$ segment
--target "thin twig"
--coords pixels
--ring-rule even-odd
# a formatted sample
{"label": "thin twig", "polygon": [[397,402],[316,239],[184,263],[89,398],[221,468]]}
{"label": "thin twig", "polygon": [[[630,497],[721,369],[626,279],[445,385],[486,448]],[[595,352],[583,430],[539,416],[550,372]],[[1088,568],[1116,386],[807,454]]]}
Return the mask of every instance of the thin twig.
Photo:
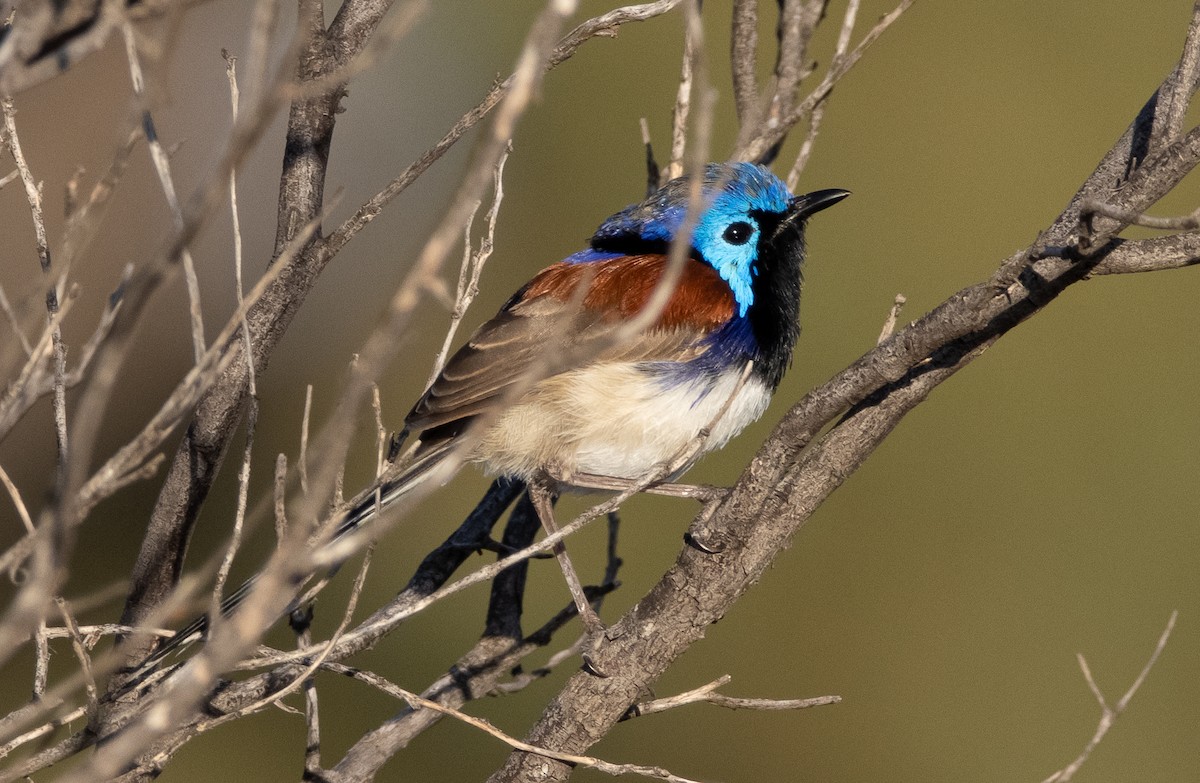
{"label": "thin twig", "polygon": [[[306,740],[304,758],[304,779],[313,781],[321,780],[320,725],[319,699],[316,684],[315,677],[308,677],[302,685],[305,701]],[[293,611],[293,627],[296,631],[296,639],[298,649],[312,645],[312,607]],[[297,620],[302,624],[297,628]],[[282,701],[275,704],[282,706]]]}
{"label": "thin twig", "polygon": [[[34,226],[36,251],[43,274],[49,275],[51,268],[51,257],[46,231],[42,201],[42,184],[36,181],[24,155],[17,130],[15,119],[16,112],[11,97],[0,98],[4,121],[4,138],[16,165],[22,181]],[[65,392],[66,348],[59,328],[56,324],[51,334],[54,367],[53,378],[53,418],[55,426],[58,477],[60,485],[64,477],[67,463],[67,424]],[[56,285],[52,283],[46,294],[46,307],[49,319],[53,322],[60,308],[60,296]],[[61,514],[55,517],[61,522]]]}
{"label": "thin twig", "polygon": [[376,477],[380,476],[384,471],[389,442],[388,432],[383,423],[381,395],[378,384],[372,384],[372,406],[376,428]]}
{"label": "thin twig", "polygon": [[274,477],[274,521],[277,545],[281,545],[285,540],[287,532],[286,491],[287,459],[285,454],[281,453],[277,456]]}
{"label": "thin twig", "polygon": [[503,197],[503,169],[512,150],[511,142],[498,159],[494,169],[492,202],[487,215],[487,229],[477,251],[471,253],[470,233],[471,223],[478,208],[477,204],[466,224],[464,253],[450,325],[442,347],[434,362],[433,370],[426,384],[427,389],[433,383],[444,368],[454,338],[469,307],[479,292],[479,285],[483,268],[493,251],[495,232],[499,210]]}
{"label": "thin twig", "polygon": [[[132,626],[120,624],[96,624],[78,626],[77,631],[84,637],[93,637],[119,635],[144,634],[168,638],[176,634],[174,630],[163,628],[153,628],[142,626]],[[69,638],[71,634],[70,628],[50,626],[45,629],[46,637],[51,639],[58,638]]]}
{"label": "thin twig", "polygon": [[700,50],[703,44],[703,28],[700,21],[699,9],[697,0],[688,0],[684,7],[685,30],[684,47],[680,76],[673,113],[672,128],[672,142],[666,176],[668,180],[681,176],[685,170],[683,160],[686,148],[688,120],[693,90],[694,75]]}
{"label": "thin twig", "polygon": [[892,336],[894,332],[900,312],[906,303],[906,297],[902,294],[897,294],[886,318],[876,345],[880,345]]}
{"label": "thin twig", "polygon": [[767,711],[795,710],[840,703],[842,697],[834,695],[801,699],[767,699],[730,697],[715,692],[732,679],[730,675],[724,675],[716,680],[698,688],[670,697],[639,703],[630,708],[625,718],[645,716],[693,703],[708,703],[731,709],[745,709]]}
{"label": "thin twig", "polygon": [[1186,216],[1168,217],[1154,217],[1135,210],[1125,209],[1091,198],[1085,198],[1080,203],[1080,220],[1085,221],[1096,215],[1106,217],[1128,225],[1135,225],[1153,229],[1183,231],[1193,231],[1200,228],[1200,208]]}
{"label": "thin twig", "polygon": [[87,702],[86,713],[90,718],[95,716],[99,707],[99,695],[93,672],[91,659],[83,640],[79,627],[69,606],[65,599],[59,597],[54,600],[63,619],[71,641],[73,650],[80,665],[80,671],[84,679],[86,698]]}
{"label": "thin twig", "polygon": [[34,647],[35,657],[34,676],[32,690],[32,696],[35,701],[42,701],[45,696],[48,680],[49,663],[50,651],[48,641],[47,627],[44,618],[40,618],[34,634]]}
{"label": "thin twig", "polygon": [[246,432],[243,456],[238,475],[238,489],[234,523],[225,555],[218,570],[211,595],[212,605],[209,616],[218,617],[225,585],[235,557],[240,547],[246,514],[254,439],[258,415],[258,402],[256,397],[250,396],[248,404]]}
{"label": "thin twig", "polygon": [[8,742],[0,746],[0,758],[4,758],[18,747],[55,731],[61,727],[86,716],[87,706],[81,706],[66,714],[15,737]]}
{"label": "thin twig", "polygon": [[[133,89],[141,110],[141,117],[151,159],[173,218],[176,230],[182,232],[185,224],[183,212],[171,174],[169,158],[159,139],[152,116],[134,30],[130,21],[126,20],[122,27]],[[180,252],[189,300],[189,309],[195,364],[200,364],[206,350],[199,284],[193,260],[187,246],[180,246]]]}
{"label": "thin twig", "polygon": [[78,500],[80,516],[113,490],[110,484],[135,467],[152,449],[157,447],[191,409],[203,393],[229,365],[236,353],[226,349],[241,327],[243,317],[263,296],[288,267],[287,260],[294,256],[314,233],[318,224],[314,221],[307,224],[276,261],[258,281],[228,320],[199,363],[192,367],[159,410],[135,438],[119,449],[81,488]]}
{"label": "thin twig", "polygon": [[1085,680],[1101,708],[1101,717],[1094,733],[1082,752],[1068,765],[1049,776],[1043,783],[1066,783],[1071,780],[1111,728],[1117,718],[1121,715],[1144,682],[1152,668],[1165,648],[1174,627],[1178,614],[1177,610],[1172,612],[1164,629],[1151,655],[1132,684],[1115,706],[1110,707],[1093,677],[1085,659],[1081,653],[1077,657]]}
{"label": "thin twig", "polygon": [[[197,731],[199,733],[258,711],[279,701],[299,688],[317,671],[335,648],[349,624],[361,593],[370,564],[373,547],[368,547],[354,584],[341,621],[329,640],[318,645],[318,650],[315,656],[308,660],[304,670],[289,683],[275,691],[268,696],[233,713],[198,724]],[[296,652],[300,654],[305,650],[312,650],[311,645]]]}
{"label": "thin twig", "polygon": [[[492,88],[477,105],[461,117],[444,136],[329,234],[326,246],[329,252],[334,253],[380,214],[385,206],[405,190],[465,134],[493,110],[511,91],[515,83],[515,73]],[[615,37],[620,27],[631,22],[643,21],[668,13],[684,0],[655,0],[651,2],[621,7],[588,20],[563,37],[554,48],[546,66],[550,70],[571,58],[584,43],[596,37]]]}
{"label": "thin twig", "polygon": [[14,311],[2,286],[0,286],[0,307],[9,321],[14,333],[17,337],[24,352],[28,357],[32,352],[32,348],[24,331]]}
{"label": "thin twig", "polygon": [[[815,104],[809,117],[809,128],[796,159],[786,179],[786,184],[790,190],[795,191],[799,183],[799,179],[809,160],[823,119],[827,102],[823,100]],[[840,67],[848,52],[861,0],[850,0],[845,11],[831,63],[831,68]]]}
{"label": "thin twig", "polygon": [[809,117],[809,126],[808,131],[799,151],[796,159],[785,180],[788,189],[794,192],[798,186],[800,177],[810,158],[825,113],[826,101],[821,101],[815,105]]}
{"label": "thin twig", "polygon": [[1150,149],[1159,149],[1173,143],[1179,139],[1184,128],[1187,113],[1200,76],[1200,5],[1194,5],[1193,11],[1179,63],[1160,89],[1159,98],[1162,108],[1156,112],[1151,130]]}
{"label": "thin twig", "polygon": [[30,515],[18,489],[5,470],[0,465],[0,481],[8,492],[13,502],[15,508],[27,532],[32,535],[36,532]]}
{"label": "thin twig", "polygon": [[298,461],[297,465],[301,490],[304,495],[308,494],[309,488],[307,464],[308,460],[307,451],[309,436],[309,431],[313,397],[313,384],[307,384],[306,388],[304,409],[302,419]]}
{"label": "thin twig", "polygon": [[413,710],[426,709],[452,717],[467,725],[478,729],[500,740],[514,749],[550,758],[575,766],[586,767],[615,776],[630,774],[677,783],[697,783],[690,779],[677,776],[662,768],[632,764],[618,764],[604,761],[592,756],[563,753],[527,743],[505,733],[486,720],[472,716],[409,691],[373,673],[356,670],[355,678],[368,683],[380,690],[406,702]]}
{"label": "thin twig", "polygon": [[49,319],[17,377],[8,383],[8,387],[0,398],[0,434],[7,434],[35,401],[44,394],[48,383],[52,384],[47,388],[53,389],[52,381],[47,381],[46,370],[46,360],[52,353],[56,344],[55,337],[63,320],[70,309],[72,300],[68,298]]}
{"label": "thin twig", "polygon": [[655,158],[649,126],[646,118],[642,116],[639,120],[642,141],[645,151],[645,159],[647,174],[647,182],[646,197],[649,198],[663,183],[661,179],[661,171]]}
{"label": "thin twig", "polygon": [[15,123],[16,113],[11,96],[2,96],[0,102],[3,111],[4,129],[4,140],[9,148],[24,186],[26,197],[32,213],[35,232],[35,246],[41,268],[44,273],[48,273],[51,265],[51,258],[43,214],[41,185],[35,180],[22,150]]}
{"label": "thin twig", "polygon": [[[270,64],[270,50],[275,38],[282,3],[278,0],[257,0],[252,13],[249,29],[246,38],[247,55],[246,60],[246,82],[251,92],[251,104],[260,103],[264,98],[263,91],[272,87],[268,82],[268,68]],[[237,106],[235,101],[240,100],[240,93],[235,83],[231,89],[231,97],[235,98],[234,116],[236,125]],[[288,88],[289,82],[281,82],[274,87],[282,92]]]}
{"label": "thin twig", "polygon": [[730,60],[735,104],[739,126],[749,126],[754,125],[760,99],[757,72],[758,44],[758,0],[735,0],[733,10]]}
{"label": "thin twig", "polygon": [[[30,622],[25,633],[34,635],[37,660],[35,667],[34,696],[40,700],[46,689],[49,651],[43,635],[47,603],[64,568],[67,546],[67,521],[61,502],[52,502],[43,515],[46,523],[34,525],[33,544],[29,578],[11,605],[12,609],[0,629],[8,637],[0,647],[0,661],[5,660],[16,642],[22,618]],[[53,280],[46,293],[47,326],[53,358],[53,414],[56,448],[56,499],[61,499],[65,486],[68,451],[65,376],[66,350],[59,323],[64,315],[57,286]],[[15,122],[15,110],[11,96],[0,97],[4,130],[3,136],[21,176],[35,231],[35,244],[41,270],[45,277],[51,273],[51,260],[43,214],[41,184],[36,182],[24,156]],[[42,358],[31,351],[20,377],[26,384],[10,385],[8,394],[30,392],[33,373],[40,375]],[[15,625],[10,620],[14,615],[18,618]],[[44,336],[38,345],[45,345]],[[15,399],[10,395],[5,403]]]}
{"label": "thin twig", "polygon": [[116,150],[106,172],[93,186],[87,200],[75,208],[69,216],[64,227],[59,257],[67,268],[97,234],[113,195],[126,169],[134,147],[143,134],[140,126],[132,126],[125,135],[125,140]]}
{"label": "thin twig", "polygon": [[897,7],[883,17],[840,62],[831,64],[822,81],[802,100],[781,116],[777,122],[767,125],[755,136],[739,146],[735,156],[738,160],[757,160],[784,138],[791,128],[808,114],[821,102],[825,100],[836,85],[853,67],[871,46],[912,4],[915,0],[901,0]]}
{"label": "thin twig", "polygon": [[[248,383],[248,393],[251,398],[257,397],[256,379],[250,330],[244,307],[243,260],[243,247],[237,193],[237,169],[231,169],[229,176],[229,195],[233,240],[235,287],[238,304],[243,308],[243,314],[241,327],[244,345],[244,353]],[[240,94],[238,85],[236,68],[237,58],[222,50],[230,92],[231,110],[231,123],[237,126]],[[274,6],[274,2],[267,5]]]}

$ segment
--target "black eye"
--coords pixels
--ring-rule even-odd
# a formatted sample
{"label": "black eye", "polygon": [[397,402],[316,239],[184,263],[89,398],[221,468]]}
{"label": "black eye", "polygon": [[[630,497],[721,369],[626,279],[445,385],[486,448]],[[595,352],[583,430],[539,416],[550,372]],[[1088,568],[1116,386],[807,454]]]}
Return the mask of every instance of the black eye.
{"label": "black eye", "polygon": [[751,224],[743,221],[739,221],[734,223],[727,227],[723,234],[723,239],[730,244],[735,245],[743,245],[751,238],[754,229]]}

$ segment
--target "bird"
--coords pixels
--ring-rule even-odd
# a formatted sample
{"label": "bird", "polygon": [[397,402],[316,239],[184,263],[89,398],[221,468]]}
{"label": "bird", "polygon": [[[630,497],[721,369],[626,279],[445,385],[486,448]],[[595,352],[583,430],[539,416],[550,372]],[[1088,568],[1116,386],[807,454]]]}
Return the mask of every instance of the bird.
{"label": "bird", "polygon": [[[674,472],[659,478],[674,479],[701,455],[721,447],[764,413],[791,362],[798,334],[807,219],[846,198],[850,191],[835,188],[794,195],[767,167],[749,162],[707,163],[699,173],[698,215],[689,223],[693,177],[678,177],[602,222],[584,249],[536,273],[455,353],[406,416],[403,431],[414,443],[402,470],[344,514],[330,539],[338,540],[359,529],[377,513],[425,481],[458,449],[490,473],[554,489],[620,489],[670,464]],[[645,309],[668,271],[677,273],[676,284],[644,329],[631,336],[620,331]],[[202,633],[207,623],[201,618],[151,653],[154,662]],[[691,227],[680,269],[672,270],[671,246]],[[227,597],[222,610],[229,613],[248,593],[249,583]],[[681,463],[672,463],[691,446],[695,452]]]}

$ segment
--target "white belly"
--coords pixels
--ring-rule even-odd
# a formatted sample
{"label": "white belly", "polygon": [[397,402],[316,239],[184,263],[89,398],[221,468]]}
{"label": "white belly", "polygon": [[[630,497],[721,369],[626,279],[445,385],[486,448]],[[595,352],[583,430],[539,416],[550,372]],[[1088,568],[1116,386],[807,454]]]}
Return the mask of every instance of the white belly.
{"label": "white belly", "polygon": [[709,379],[699,379],[667,386],[631,364],[602,364],[567,372],[539,383],[490,427],[476,450],[476,458],[485,463],[490,472],[527,478],[548,467],[562,474],[583,473],[630,479],[640,478],[683,453],[703,427],[711,431],[700,453],[719,448],[765,411],[772,393],[753,375],[738,388],[740,371]]}

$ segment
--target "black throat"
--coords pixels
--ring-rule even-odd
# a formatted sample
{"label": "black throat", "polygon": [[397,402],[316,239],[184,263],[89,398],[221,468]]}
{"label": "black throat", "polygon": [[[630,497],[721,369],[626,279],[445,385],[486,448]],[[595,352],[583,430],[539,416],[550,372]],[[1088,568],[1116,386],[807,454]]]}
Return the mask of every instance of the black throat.
{"label": "black throat", "polygon": [[798,221],[782,227],[776,234],[774,227],[765,227],[758,248],[757,271],[752,282],[753,302],[748,309],[747,314],[758,349],[754,371],[772,390],[777,387],[791,363],[794,348],[800,332],[799,312],[802,281],[802,265],[804,254],[803,224]]}

